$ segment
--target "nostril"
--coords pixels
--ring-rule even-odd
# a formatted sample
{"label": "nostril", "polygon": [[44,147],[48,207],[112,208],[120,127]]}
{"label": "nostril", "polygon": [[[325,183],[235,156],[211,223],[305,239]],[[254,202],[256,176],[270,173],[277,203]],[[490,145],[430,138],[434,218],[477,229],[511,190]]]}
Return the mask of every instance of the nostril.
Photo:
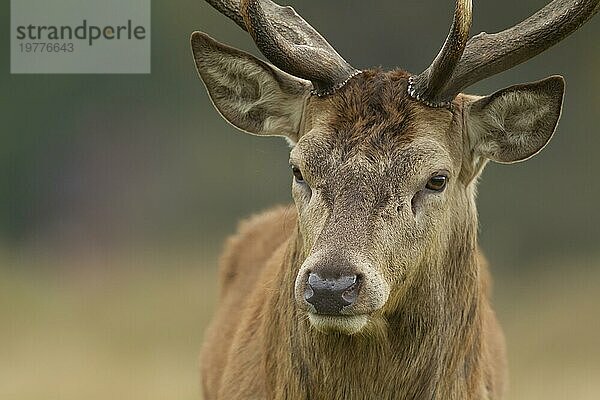
{"label": "nostril", "polygon": [[304,299],[308,301],[314,294],[314,292],[309,281],[309,284],[307,284],[304,293]]}
{"label": "nostril", "polygon": [[355,279],[353,284],[341,294],[343,299],[351,304],[353,304],[357,299],[362,280],[360,276],[357,276]]}
{"label": "nostril", "polygon": [[316,273],[314,273],[310,272],[308,276],[308,284],[312,286],[313,285],[317,284],[321,279]]}

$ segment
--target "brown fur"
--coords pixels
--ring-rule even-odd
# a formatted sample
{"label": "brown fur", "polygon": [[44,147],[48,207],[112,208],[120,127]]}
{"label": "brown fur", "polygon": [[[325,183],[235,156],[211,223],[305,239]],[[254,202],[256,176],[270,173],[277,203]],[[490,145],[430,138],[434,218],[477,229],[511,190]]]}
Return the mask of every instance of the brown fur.
{"label": "brown fur", "polygon": [[[216,317],[207,333],[201,356],[201,369],[205,399],[386,399],[433,398],[434,389],[430,387],[437,369],[430,357],[433,351],[423,344],[414,348],[413,338],[419,337],[420,330],[427,329],[426,322],[410,319],[404,324],[397,320],[398,328],[375,340],[371,337],[324,336],[308,328],[306,320],[293,311],[293,286],[288,282],[294,279],[296,271],[291,268],[296,247],[297,233],[293,230],[297,217],[292,208],[278,207],[246,221],[235,236],[229,239],[221,264],[222,279],[228,271],[237,271],[237,275],[229,275],[221,282],[222,296]],[[436,394],[435,398],[467,399],[474,398],[500,398],[505,386],[505,360],[503,336],[488,302],[489,278],[485,259],[478,253],[476,258],[480,271],[478,316],[472,316],[470,333],[447,338],[460,354],[469,345],[476,348],[477,356],[466,357],[462,366],[452,373],[442,366],[440,372],[450,376],[436,378],[449,385],[446,390],[459,389],[453,393]],[[466,372],[476,376],[473,383],[464,382]],[[409,333],[405,338],[399,331]],[[300,326],[305,332],[295,331]],[[410,354],[401,354],[406,349]]]}
{"label": "brown fur", "polygon": [[[310,99],[306,107],[304,130],[290,157],[301,165],[320,206],[309,208],[301,188],[293,187],[297,207],[277,208],[242,223],[238,234],[229,240],[221,262],[221,301],[202,348],[201,369],[205,399],[500,399],[506,387],[506,367],[503,336],[489,303],[490,282],[486,262],[477,248],[477,218],[474,200],[476,177],[480,170],[470,159],[464,124],[464,96],[457,97],[451,109],[432,109],[406,96],[407,73],[400,71],[384,72],[364,71],[333,96]],[[319,332],[310,324],[299,302],[294,283],[315,253],[320,263],[353,254],[375,266],[390,288],[386,303],[370,313],[367,328],[355,335]],[[415,205],[406,203],[403,190],[441,165],[448,169],[456,183],[447,189],[447,197],[423,198],[428,225],[420,228],[399,220],[397,214],[408,216]],[[457,210],[442,213],[429,210]]]}

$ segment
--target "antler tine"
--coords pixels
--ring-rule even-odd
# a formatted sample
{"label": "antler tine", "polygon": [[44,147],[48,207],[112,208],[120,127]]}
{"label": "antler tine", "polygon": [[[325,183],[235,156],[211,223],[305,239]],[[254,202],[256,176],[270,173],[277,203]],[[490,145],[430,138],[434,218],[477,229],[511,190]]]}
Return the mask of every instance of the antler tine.
{"label": "antler tine", "polygon": [[282,7],[269,0],[205,0],[213,7],[232,20],[243,29],[250,33],[260,51],[279,68],[295,76],[309,80],[313,83],[314,91],[318,96],[329,94],[345,84],[350,78],[360,72],[347,63],[322,36],[290,7]]}
{"label": "antler tine", "polygon": [[[275,25],[281,35],[293,43],[302,45],[302,44],[327,48],[336,53],[332,46],[313,28],[296,13],[292,7],[283,7],[269,0],[264,0],[261,5],[270,22]],[[242,15],[240,11],[240,0],[205,0],[215,9],[235,22],[243,30],[248,31]]]}
{"label": "antler tine", "polygon": [[509,69],[537,55],[560,41],[576,30],[600,10],[600,0],[554,0],[536,13],[515,26],[498,33],[490,34],[483,32],[471,38],[467,44],[463,56],[445,87],[438,97],[445,100],[450,100],[467,87],[486,78]]}
{"label": "antler tine", "polygon": [[[554,0],[536,13],[515,26],[498,33],[490,34],[483,32],[471,38],[466,44],[462,42],[466,29],[457,29],[457,13],[450,34],[444,46],[430,67],[421,74],[410,79],[409,90],[410,95],[432,106],[442,106],[452,101],[455,96],[467,87],[481,80],[511,68],[537,55],[560,41],[576,30],[600,10],[600,0]],[[464,3],[461,8],[470,10],[471,1],[457,1],[456,11],[459,11],[459,3]],[[450,42],[454,31],[457,31],[456,43]],[[457,58],[458,53],[463,55]]]}
{"label": "antler tine", "polygon": [[409,94],[413,97],[424,102],[429,105],[434,106],[441,106],[447,103],[448,100],[439,95],[451,76],[462,55],[468,40],[472,19],[472,0],[456,0],[453,22],[446,40],[438,54],[430,66],[417,76],[412,76],[409,80]]}

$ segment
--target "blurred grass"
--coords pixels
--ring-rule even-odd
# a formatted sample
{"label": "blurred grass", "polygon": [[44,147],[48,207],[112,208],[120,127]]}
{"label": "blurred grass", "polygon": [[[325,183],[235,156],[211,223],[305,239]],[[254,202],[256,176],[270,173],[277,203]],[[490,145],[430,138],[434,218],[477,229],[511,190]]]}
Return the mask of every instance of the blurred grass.
{"label": "blurred grass", "polygon": [[[213,257],[196,253],[172,255],[153,252],[117,260],[76,262],[70,260],[52,268],[39,268],[45,263],[39,260],[8,261],[0,269],[0,313],[2,320],[0,331],[0,400],[179,399],[199,399],[197,356],[204,329],[211,315],[216,296],[216,280]],[[496,308],[508,338],[511,378],[510,399],[583,400],[599,399],[600,393],[600,329],[598,307],[600,302],[600,264],[593,259],[574,262],[554,262],[548,265],[529,266],[527,274],[505,278],[496,283]]]}
{"label": "blurred grass", "polygon": [[543,263],[515,268],[513,274],[496,280],[495,297],[495,306],[506,335],[509,355],[510,387],[510,399],[553,399],[600,400],[600,258],[583,257],[576,260],[554,260]]}
{"label": "blurred grass", "polygon": [[216,296],[216,280],[211,270],[190,260],[189,264],[181,258],[169,268],[151,257],[128,261],[122,263],[112,261],[110,269],[78,265],[56,268],[37,268],[30,265],[13,265],[0,269],[0,313],[2,320],[0,331],[0,400],[132,399],[199,399],[199,391],[197,358],[204,328],[210,316]]}

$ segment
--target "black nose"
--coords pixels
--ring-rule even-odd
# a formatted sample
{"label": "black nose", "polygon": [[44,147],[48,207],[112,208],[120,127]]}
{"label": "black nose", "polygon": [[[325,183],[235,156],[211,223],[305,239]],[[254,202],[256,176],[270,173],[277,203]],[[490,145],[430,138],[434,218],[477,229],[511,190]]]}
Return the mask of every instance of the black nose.
{"label": "black nose", "polygon": [[360,284],[360,278],[356,275],[342,276],[338,278],[321,278],[317,273],[309,273],[304,298],[309,303],[313,305],[318,314],[335,315],[339,315],[343,307],[349,306],[355,302],[358,295]]}

